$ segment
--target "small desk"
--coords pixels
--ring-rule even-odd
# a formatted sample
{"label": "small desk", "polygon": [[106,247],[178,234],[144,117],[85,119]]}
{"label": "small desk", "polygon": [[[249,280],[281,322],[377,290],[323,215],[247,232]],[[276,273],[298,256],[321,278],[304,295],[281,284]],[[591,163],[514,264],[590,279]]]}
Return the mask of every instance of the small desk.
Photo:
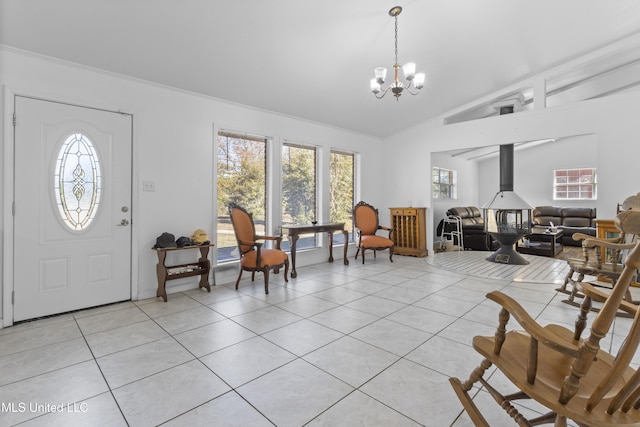
{"label": "small desk", "polygon": [[[157,272],[158,283],[157,296],[163,298],[164,302],[167,302],[166,281],[176,279],[193,276],[200,275],[199,288],[205,288],[209,293],[211,289],[208,280],[211,265],[208,258],[209,248],[215,245],[211,244],[205,244],[203,245],[196,245],[180,247],[156,248],[151,248],[156,251],[158,257]],[[193,263],[169,266],[165,265],[166,256],[167,252],[172,251],[188,250],[189,249],[199,249],[201,257],[198,261]],[[214,276],[214,286],[215,284],[215,274]]]}
{"label": "small desk", "polygon": [[281,228],[283,233],[287,234],[291,245],[291,253],[292,265],[291,278],[297,278],[296,265],[296,244],[300,234],[328,232],[329,237],[329,262],[333,262],[333,241],[332,236],[335,231],[341,231],[344,236],[344,265],[348,265],[349,263],[347,255],[348,245],[348,231],[344,229],[344,223],[328,223],[324,224],[292,225],[283,225]]}

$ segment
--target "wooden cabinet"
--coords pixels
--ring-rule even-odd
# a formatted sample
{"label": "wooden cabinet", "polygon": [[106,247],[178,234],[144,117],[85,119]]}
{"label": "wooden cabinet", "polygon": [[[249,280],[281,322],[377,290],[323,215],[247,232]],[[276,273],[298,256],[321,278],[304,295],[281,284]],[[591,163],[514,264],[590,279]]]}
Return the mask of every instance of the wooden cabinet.
{"label": "wooden cabinet", "polygon": [[[597,219],[593,221],[596,223],[597,231],[597,237],[603,239],[608,239],[618,237],[620,234],[620,230],[617,229],[614,224],[614,220],[606,219]],[[612,262],[610,255],[611,250],[607,250],[607,249],[603,247],[601,248],[602,254],[602,260],[605,262]]]}
{"label": "wooden cabinet", "polygon": [[425,220],[426,212],[426,208],[422,207],[417,208],[411,207],[397,207],[395,208],[390,208],[391,227],[393,230],[391,239],[394,241],[394,254],[424,257],[428,255],[426,244],[426,224]]}

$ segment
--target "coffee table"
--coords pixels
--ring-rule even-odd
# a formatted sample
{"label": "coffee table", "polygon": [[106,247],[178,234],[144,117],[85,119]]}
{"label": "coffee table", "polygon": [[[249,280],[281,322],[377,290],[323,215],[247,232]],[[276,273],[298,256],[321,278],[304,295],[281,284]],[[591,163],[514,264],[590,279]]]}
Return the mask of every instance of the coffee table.
{"label": "coffee table", "polygon": [[563,244],[561,238],[563,234],[562,230],[558,230],[554,232],[543,228],[539,229],[533,228],[530,234],[526,235],[523,239],[517,242],[516,250],[520,253],[546,256],[554,258],[563,250]]}

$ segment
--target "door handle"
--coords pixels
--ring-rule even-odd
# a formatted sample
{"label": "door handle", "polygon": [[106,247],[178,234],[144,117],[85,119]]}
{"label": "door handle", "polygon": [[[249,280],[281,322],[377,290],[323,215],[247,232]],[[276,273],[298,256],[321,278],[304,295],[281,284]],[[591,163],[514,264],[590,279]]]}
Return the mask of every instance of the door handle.
{"label": "door handle", "polygon": [[127,226],[129,225],[129,221],[126,219],[122,219],[120,223],[116,225],[119,226]]}

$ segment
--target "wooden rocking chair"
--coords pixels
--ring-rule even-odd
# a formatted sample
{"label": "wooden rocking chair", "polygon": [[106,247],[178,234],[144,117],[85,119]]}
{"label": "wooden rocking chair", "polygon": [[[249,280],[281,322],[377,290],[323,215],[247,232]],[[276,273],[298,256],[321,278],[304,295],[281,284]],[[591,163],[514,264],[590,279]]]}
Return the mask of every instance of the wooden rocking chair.
{"label": "wooden rocking chair", "polygon": [[[575,299],[584,297],[582,290],[585,282],[585,276],[594,276],[602,287],[611,288],[622,272],[624,266],[623,262],[627,252],[633,248],[637,239],[635,235],[631,237],[622,232],[619,237],[607,239],[600,239],[577,233],[573,235],[574,240],[582,240],[583,258],[572,258],[567,260],[570,267],[562,288],[557,290],[570,294],[563,302],[577,307],[581,303]],[[609,259],[603,262],[601,253],[609,250]],[[627,292],[625,300],[633,303],[631,293]],[[570,289],[566,288],[569,284]]]}
{"label": "wooden rocking chair", "polygon": [[[615,283],[623,269],[623,264],[626,253],[634,247],[638,235],[622,232],[616,237],[610,238],[598,238],[580,233],[573,234],[572,238],[577,241],[582,240],[582,258],[571,258],[567,260],[570,268],[562,286],[556,290],[570,295],[562,302],[579,307],[580,303],[575,299],[583,297],[582,289],[585,276],[596,276],[598,281],[596,285],[611,289],[610,283]],[[640,194],[626,198],[620,207],[620,211],[633,209],[640,210]],[[631,293],[627,292],[625,300],[631,303],[638,303],[632,300]],[[603,254],[607,254],[605,259],[603,261]]]}
{"label": "wooden rocking chair", "polygon": [[[600,342],[611,330],[612,323],[630,285],[636,269],[640,266],[640,242],[636,244],[626,258],[624,268],[593,322],[590,335],[585,340],[575,336],[575,332],[555,323],[542,327],[513,299],[496,290],[486,296],[501,305],[497,331],[493,337],[477,336],[473,338],[473,348],[484,357],[479,367],[472,372],[469,379],[463,382],[457,378],[450,378],[450,382],[463,406],[476,426],[490,426],[468,393],[477,382],[484,386],[497,403],[521,426],[531,426],[552,423],[556,426],[566,426],[569,419],[581,426],[640,426],[640,371],[629,365],[640,343],[640,310],[636,312],[628,333],[615,357],[600,348]],[[520,390],[513,395],[503,396],[483,376],[493,364]],[[546,414],[528,421],[511,403],[514,399],[533,399],[550,411]],[[640,234],[640,211],[628,210],[620,213],[616,219],[616,227],[627,233]],[[507,330],[507,323],[512,316],[523,330]]]}

